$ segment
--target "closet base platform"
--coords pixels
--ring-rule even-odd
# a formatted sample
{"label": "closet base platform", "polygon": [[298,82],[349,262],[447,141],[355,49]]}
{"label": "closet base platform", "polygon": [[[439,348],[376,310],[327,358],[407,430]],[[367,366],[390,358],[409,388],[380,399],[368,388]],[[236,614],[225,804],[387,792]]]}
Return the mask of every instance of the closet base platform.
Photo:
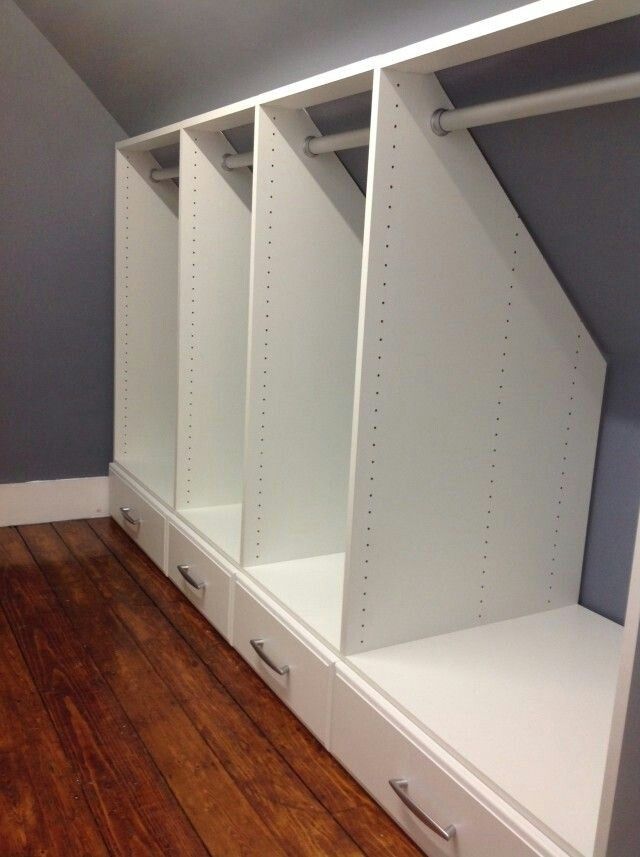
{"label": "closet base platform", "polygon": [[242,505],[238,504],[220,505],[204,507],[179,509],[178,514],[187,522],[203,537],[214,544],[236,562],[240,559],[241,523]]}
{"label": "closet base platform", "polygon": [[248,568],[248,573],[278,601],[295,615],[307,626],[330,645],[339,650],[340,642],[345,553],[337,553],[328,555],[267,564]]}
{"label": "closet base platform", "polygon": [[166,459],[135,459],[124,457],[117,462],[130,475],[154,494],[165,504],[172,507],[174,500],[174,464],[172,460]]}
{"label": "closet base platform", "polygon": [[[580,606],[572,606],[363,653],[348,658],[351,665],[397,707],[460,762],[570,854],[590,857],[593,851],[615,695],[619,656],[623,628]],[[381,747],[372,734],[371,746]]]}

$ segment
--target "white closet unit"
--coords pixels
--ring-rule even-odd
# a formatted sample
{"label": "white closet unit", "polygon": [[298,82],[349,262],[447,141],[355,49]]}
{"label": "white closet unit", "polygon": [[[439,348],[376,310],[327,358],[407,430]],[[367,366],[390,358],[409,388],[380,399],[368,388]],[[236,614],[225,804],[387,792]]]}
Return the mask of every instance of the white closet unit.
{"label": "white closet unit", "polygon": [[[434,110],[451,107],[433,72],[635,13],[633,3],[620,0],[538,2],[442,36],[124,142],[118,146],[116,209],[116,459],[111,469],[111,513],[310,729],[431,857],[636,857],[640,835],[637,819],[638,764],[633,732],[639,685],[640,562],[637,550],[624,629],[578,604],[606,363],[468,132],[437,136],[429,124]],[[371,92],[366,198],[334,152],[311,157],[304,151],[307,138],[321,135],[316,107]],[[179,180],[152,181],[153,151],[180,143]],[[252,151],[236,170],[223,169],[224,154]]]}
{"label": "white closet unit", "polygon": [[[364,324],[359,347],[359,397],[352,493],[352,532],[347,564],[343,646],[350,664],[407,714],[570,853],[592,854],[613,705],[621,632],[619,626],[577,605],[605,371],[604,361],[467,131],[438,138],[428,123],[435,109],[451,106],[434,76],[382,70],[376,79],[376,114],[373,130]],[[337,728],[350,709],[336,707]]]}
{"label": "white closet unit", "polygon": [[[246,446],[246,476],[242,564],[255,579],[331,645],[339,645],[347,517],[347,496],[353,405],[365,198],[334,153],[311,156],[305,153],[306,138],[321,135],[298,98],[266,104],[258,109],[256,124],[255,216],[254,221],[249,385]],[[370,77],[353,82],[354,87],[370,85]],[[323,93],[314,92],[314,103],[320,103]],[[332,99],[329,86],[323,100]]]}
{"label": "white closet unit", "polygon": [[240,560],[240,540],[243,487],[243,452],[251,226],[252,176],[250,168],[229,169],[224,166],[224,156],[235,152],[224,133],[254,121],[252,109],[180,131],[180,194],[183,216],[180,223],[179,360],[178,427],[176,480],[176,509],[198,532],[236,562]]}
{"label": "white closet unit", "polygon": [[159,166],[150,151],[119,151],[116,155],[116,250],[115,423],[114,452],[116,460],[162,501],[173,506],[176,438],[178,227],[178,189],[173,182],[154,182],[150,176],[151,170]]}

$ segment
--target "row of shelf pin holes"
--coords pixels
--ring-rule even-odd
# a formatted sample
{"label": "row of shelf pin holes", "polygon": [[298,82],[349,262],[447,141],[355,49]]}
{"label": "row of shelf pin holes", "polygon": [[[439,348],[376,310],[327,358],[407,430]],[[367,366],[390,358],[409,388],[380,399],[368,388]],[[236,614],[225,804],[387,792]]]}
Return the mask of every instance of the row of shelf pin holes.
{"label": "row of shelf pin holes", "polygon": [[[390,250],[391,240],[389,233],[392,229],[389,221],[386,225],[387,234],[384,247],[386,260],[383,264],[384,269],[380,283],[380,300],[379,325],[384,325],[385,315],[388,298],[387,290],[389,279],[388,267],[389,263],[386,251]],[[371,547],[374,505],[374,487],[370,484],[365,541],[365,547],[368,552]],[[376,387],[374,391],[374,400],[375,404],[372,411],[372,432],[377,432],[379,422],[380,388]],[[371,440],[371,451],[369,483],[373,483],[375,479],[375,467],[377,451],[378,435],[374,435]],[[382,377],[383,357],[383,340],[382,329],[379,328],[377,334],[378,343],[377,348],[377,355],[378,365],[376,375],[378,380]],[[369,559],[364,557],[362,604],[366,605],[367,592],[369,576],[366,568],[369,564]],[[367,610],[366,606],[362,606],[360,627],[361,633],[360,645],[364,645],[364,640],[366,625],[365,619]],[[392,193],[394,189],[394,183],[390,182],[387,206],[388,218],[391,219],[392,203]],[[394,161],[397,148],[397,142],[391,144],[391,156]],[[398,126],[398,113],[396,113],[396,119],[393,123],[392,130],[397,132]],[[399,110],[400,104],[398,99],[395,103],[395,111]],[[390,172],[396,169],[395,163],[390,163]],[[395,88],[400,90],[400,83],[396,81]]]}
{"label": "row of shelf pin holes", "polygon": [[129,210],[130,188],[130,176],[131,166],[129,156],[126,157],[125,180],[125,232],[124,251],[125,255],[124,298],[123,312],[124,316],[123,354],[123,404],[122,427],[122,452],[125,457],[128,451],[128,419],[129,383],[128,373],[129,353],[128,327],[129,313]]}
{"label": "row of shelf pin holes", "polygon": [[[267,409],[267,400],[268,358],[271,292],[272,244],[273,237],[271,217],[273,212],[271,208],[267,209],[268,222],[267,230],[269,234],[267,245],[265,287],[264,336],[264,349],[262,365],[262,385],[260,431],[258,458],[259,456],[258,494],[256,523],[255,559],[259,561],[262,535],[263,505],[263,480],[265,436],[264,437]],[[272,156],[271,171],[269,180],[270,188],[269,201],[274,199],[274,182],[275,158]],[[274,129],[271,133],[272,140],[271,153],[275,156],[275,142],[276,132]],[[271,118],[275,126],[276,119],[274,114]]]}
{"label": "row of shelf pin holes", "polygon": [[[479,604],[477,618],[483,620],[486,600],[487,574],[487,568],[490,561],[491,535],[492,520],[491,515],[494,505],[496,490],[497,463],[495,457],[499,455],[500,439],[500,426],[496,425],[492,438],[488,498],[485,527],[484,532],[479,599]],[[505,386],[509,353],[511,325],[513,309],[513,294],[517,263],[518,250],[516,245],[513,250],[514,257],[511,269],[512,278],[508,285],[505,312],[505,332],[503,336],[502,346],[503,350],[499,359],[499,366],[497,398],[497,409],[495,419],[496,424],[501,422],[505,397]],[[519,238],[521,232],[515,231],[514,240]]]}
{"label": "row of shelf pin holes", "polygon": [[197,282],[197,225],[198,221],[197,206],[197,172],[199,151],[198,145],[198,137],[193,137],[193,165],[194,171],[192,189],[193,198],[192,203],[192,255],[190,308],[191,318],[189,329],[189,362],[187,384],[187,430],[188,428],[186,451],[185,505],[191,505],[192,473],[192,457],[193,453],[192,440],[194,393],[194,366],[197,350],[197,326],[196,322]]}

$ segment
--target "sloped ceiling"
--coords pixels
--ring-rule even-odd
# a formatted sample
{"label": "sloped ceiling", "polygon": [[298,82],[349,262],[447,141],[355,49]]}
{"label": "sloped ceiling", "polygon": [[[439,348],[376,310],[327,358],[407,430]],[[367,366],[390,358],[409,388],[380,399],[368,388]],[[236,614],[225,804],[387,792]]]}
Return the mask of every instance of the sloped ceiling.
{"label": "sloped ceiling", "polygon": [[140,133],[341,65],[396,48],[522,5],[526,0],[328,0],[54,0],[16,0],[22,10],[56,48],[130,135]]}

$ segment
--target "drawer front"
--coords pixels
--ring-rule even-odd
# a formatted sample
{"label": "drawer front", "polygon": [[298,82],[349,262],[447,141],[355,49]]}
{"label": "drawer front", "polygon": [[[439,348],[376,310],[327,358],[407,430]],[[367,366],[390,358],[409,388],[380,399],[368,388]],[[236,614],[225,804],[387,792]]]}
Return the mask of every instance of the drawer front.
{"label": "drawer front", "polygon": [[[109,491],[110,514],[114,519],[160,568],[164,570],[165,519],[161,514],[151,506],[129,485],[112,472],[110,476]],[[132,521],[126,520],[128,516]]]}
{"label": "drawer front", "polygon": [[[294,632],[285,626],[281,619],[248,591],[241,583],[237,581],[234,598],[233,642],[237,650],[279,697],[322,742],[326,744],[329,710],[330,688],[332,676],[332,664],[324,660]],[[264,641],[258,646],[262,658],[251,644],[252,640]],[[285,671],[281,676],[276,669]]]}
{"label": "drawer front", "polygon": [[[339,674],[334,677],[330,750],[337,758],[430,857],[533,857],[546,852],[534,850],[500,820],[383,715]],[[455,834],[448,842],[430,830],[399,798],[388,783],[392,779],[407,781],[405,793],[415,806],[442,828],[455,826]]]}
{"label": "drawer front", "polygon": [[231,576],[202,551],[188,538],[170,523],[169,526],[168,576],[194,605],[225,638],[229,639],[229,609],[231,582]]}

